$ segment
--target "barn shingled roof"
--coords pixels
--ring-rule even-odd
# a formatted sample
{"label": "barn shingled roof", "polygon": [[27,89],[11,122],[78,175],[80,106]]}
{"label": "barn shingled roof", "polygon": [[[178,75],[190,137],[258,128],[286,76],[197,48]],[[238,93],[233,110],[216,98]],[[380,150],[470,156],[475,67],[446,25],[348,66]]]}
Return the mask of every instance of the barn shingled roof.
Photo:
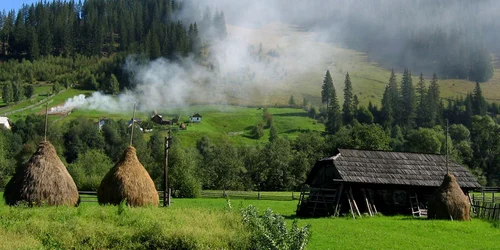
{"label": "barn shingled roof", "polygon": [[[345,182],[383,184],[422,186],[431,186],[436,187],[440,185],[446,172],[446,158],[444,155],[398,152],[358,150],[350,149],[338,149],[339,153],[335,156],[324,160],[332,160],[341,177]],[[455,174],[458,184],[463,188],[477,188],[481,186],[473,175],[464,167],[450,159],[448,164],[450,173]]]}

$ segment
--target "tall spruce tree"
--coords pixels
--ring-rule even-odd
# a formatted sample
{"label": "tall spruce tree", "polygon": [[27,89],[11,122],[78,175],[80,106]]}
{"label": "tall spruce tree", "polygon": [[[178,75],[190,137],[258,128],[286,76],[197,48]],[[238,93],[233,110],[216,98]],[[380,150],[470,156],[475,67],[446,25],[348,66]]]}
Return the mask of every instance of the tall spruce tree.
{"label": "tall spruce tree", "polygon": [[396,77],[394,70],[392,70],[391,73],[389,80],[389,85],[388,83],[390,99],[391,103],[390,103],[393,115],[393,118],[395,123],[399,123],[399,122],[401,118],[401,101],[399,89]]}
{"label": "tall spruce tree", "polygon": [[482,91],[479,83],[477,81],[476,83],[473,94],[473,109],[474,115],[478,115],[482,116],[486,115],[487,107],[488,106],[486,101],[483,95],[482,96]]}
{"label": "tall spruce tree", "polygon": [[327,112],[327,120],[325,124],[327,133],[333,134],[339,130],[342,124],[342,115],[334,86],[332,85],[331,91],[329,95],[329,99],[328,103],[330,104],[328,109]]}
{"label": "tall spruce tree", "polygon": [[400,121],[401,125],[407,128],[412,128],[415,124],[414,118],[415,119],[416,102],[415,91],[412,80],[411,72],[407,69],[405,69],[404,72],[401,84],[401,119]]}
{"label": "tall spruce tree", "polygon": [[417,85],[417,89],[416,91],[418,95],[417,98],[418,101],[416,115],[416,125],[419,127],[425,126],[426,123],[428,119],[427,102],[426,97],[427,99],[427,91],[423,74],[421,72],[419,79],[419,81]]}
{"label": "tall spruce tree", "polygon": [[[327,108],[327,110],[329,109],[330,99],[331,101],[332,90],[334,87],[332,78],[329,71],[328,69],[325,75],[322,87],[321,97],[322,103],[326,104]],[[333,91],[334,93],[335,91],[333,89]]]}
{"label": "tall spruce tree", "polygon": [[429,87],[427,95],[428,115],[428,122],[427,127],[433,127],[437,122],[438,118],[440,101],[439,102],[440,97],[440,93],[438,83],[438,79],[436,74],[434,73],[431,81]]}
{"label": "tall spruce tree", "polygon": [[344,102],[342,108],[343,125],[352,124],[354,117],[355,110],[354,109],[354,99],[352,91],[352,85],[349,74],[347,71],[345,78],[344,87]]}
{"label": "tall spruce tree", "polygon": [[381,115],[384,127],[389,128],[395,123],[398,123],[400,118],[400,110],[401,112],[400,103],[400,96],[396,78],[394,70],[392,70],[390,75],[389,82],[385,89],[383,96],[382,102]]}

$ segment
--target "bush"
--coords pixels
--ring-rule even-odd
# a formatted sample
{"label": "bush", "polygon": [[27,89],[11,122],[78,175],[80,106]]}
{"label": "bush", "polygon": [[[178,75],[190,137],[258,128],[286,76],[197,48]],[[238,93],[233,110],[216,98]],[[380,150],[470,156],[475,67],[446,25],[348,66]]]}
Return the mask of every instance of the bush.
{"label": "bush", "polygon": [[253,249],[292,249],[296,250],[305,248],[310,238],[311,234],[309,230],[310,225],[301,228],[297,227],[297,222],[294,221],[290,230],[288,231],[284,218],[278,214],[275,214],[269,207],[265,212],[263,216],[259,217],[257,208],[250,204],[248,207],[242,210],[243,223],[251,232],[251,243]]}
{"label": "bush", "polygon": [[113,165],[111,161],[107,155],[103,152],[99,150],[90,150],[85,153],[79,156],[77,160],[73,163],[68,166],[68,170],[75,182],[79,190],[96,191],[99,186],[101,181],[109,170]]}
{"label": "bush", "polygon": [[251,133],[251,137],[254,139],[260,139],[264,134],[264,127],[262,123],[260,123],[258,124],[252,128]]}

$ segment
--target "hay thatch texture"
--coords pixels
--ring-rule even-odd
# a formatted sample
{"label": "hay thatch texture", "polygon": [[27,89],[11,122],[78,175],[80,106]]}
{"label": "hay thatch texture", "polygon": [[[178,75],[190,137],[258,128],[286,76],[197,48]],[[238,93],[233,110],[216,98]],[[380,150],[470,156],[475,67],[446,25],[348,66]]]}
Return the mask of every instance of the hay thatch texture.
{"label": "hay thatch texture", "polygon": [[456,220],[461,220],[470,221],[470,203],[468,198],[463,192],[458,184],[454,175],[450,174],[446,174],[443,181],[442,185],[438,189],[429,202],[428,207],[428,219],[443,219],[447,220],[451,219]]}
{"label": "hay thatch texture", "polygon": [[148,173],[138,159],[134,147],[129,146],[125,151],[122,157],[110,171],[106,175],[102,181],[97,192],[98,198],[98,202],[101,204],[111,204],[118,205],[122,200],[126,199],[129,206],[137,206],[152,205],[157,206],[159,203],[159,196],[156,190],[154,183]]}
{"label": "hay thatch texture", "polygon": [[28,206],[37,205],[63,205],[74,206],[78,204],[79,200],[79,196],[77,188],[72,178],[58,156],[54,147],[50,142],[45,141],[40,143],[38,149],[28,162],[24,166],[17,168],[14,175],[5,188],[4,196],[5,200],[8,205],[15,205],[25,202]]}

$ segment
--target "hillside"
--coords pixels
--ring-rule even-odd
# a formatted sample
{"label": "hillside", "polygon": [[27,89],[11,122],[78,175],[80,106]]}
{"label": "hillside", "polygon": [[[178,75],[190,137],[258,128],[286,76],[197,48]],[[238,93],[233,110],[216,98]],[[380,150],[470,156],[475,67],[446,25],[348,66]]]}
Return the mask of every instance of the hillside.
{"label": "hillside", "polygon": [[[367,105],[369,101],[379,104],[390,74],[390,69],[383,68],[375,62],[369,60],[366,54],[356,51],[344,48],[339,44],[329,43],[324,41],[322,34],[300,30],[281,23],[270,23],[258,29],[228,25],[228,35],[249,41],[253,46],[257,47],[262,44],[264,52],[278,50],[282,56],[278,59],[274,59],[285,73],[269,82],[255,82],[256,86],[267,85],[269,89],[261,95],[249,97],[254,102],[266,104],[281,103],[286,103],[291,95],[300,101],[302,96],[319,106],[322,81],[326,70],[330,70],[333,78],[335,87],[342,102],[344,75],[349,72],[353,85],[354,94],[358,95],[361,105]],[[446,79],[439,82],[442,98],[448,98],[465,95],[473,90],[475,82],[458,79]],[[491,102],[500,102],[500,69],[498,64],[494,62],[495,68],[495,74],[489,81],[481,83],[486,99]],[[416,84],[419,72],[413,72],[414,84]],[[398,81],[401,81],[401,72],[397,72]],[[431,76],[426,74],[425,79],[430,80]]]}

